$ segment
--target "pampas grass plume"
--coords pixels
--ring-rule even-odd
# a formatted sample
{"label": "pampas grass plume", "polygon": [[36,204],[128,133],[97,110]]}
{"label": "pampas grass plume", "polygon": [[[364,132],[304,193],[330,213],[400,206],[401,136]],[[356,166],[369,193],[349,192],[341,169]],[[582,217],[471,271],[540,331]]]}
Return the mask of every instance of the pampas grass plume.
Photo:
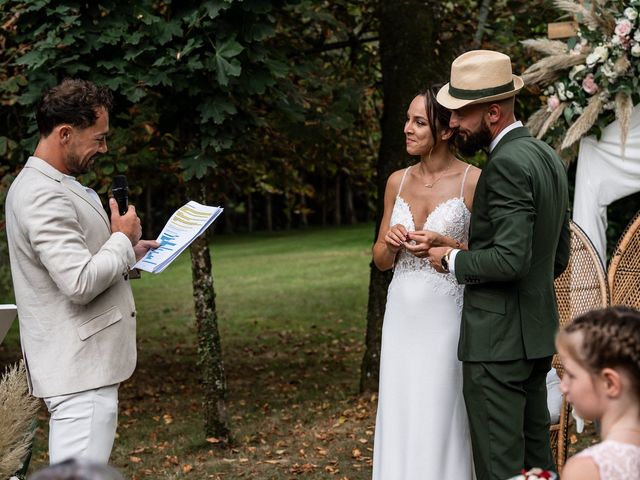
{"label": "pampas grass plume", "polygon": [[621,140],[621,153],[624,158],[625,146],[627,140],[631,118],[633,111],[633,103],[631,98],[626,92],[617,92],[615,99],[615,112],[616,118],[620,123],[621,130],[620,134]]}
{"label": "pampas grass plume", "polygon": [[568,130],[561,145],[561,149],[567,148],[581,138],[593,125],[597,119],[600,112],[603,106],[603,101],[600,95],[595,95],[590,98],[588,106],[584,110],[582,114]]}
{"label": "pampas grass plume", "polygon": [[545,39],[528,39],[521,42],[524,46],[532,49],[541,53],[549,55],[555,55],[568,53],[568,48],[566,43],[562,41]]}
{"label": "pampas grass plume", "polygon": [[22,463],[29,451],[34,432],[33,424],[40,402],[29,394],[24,363],[7,368],[0,381],[0,479],[8,478],[22,467]]}
{"label": "pampas grass plume", "polygon": [[547,131],[558,119],[563,113],[566,103],[564,102],[558,105],[553,111],[549,113],[548,117],[540,129],[537,135],[537,139],[541,139]]}
{"label": "pampas grass plume", "polygon": [[584,63],[588,52],[578,54],[571,54],[567,53],[552,55],[543,58],[525,70],[522,77],[526,84],[547,84],[551,83],[562,75],[562,71],[569,69],[576,65]]}
{"label": "pampas grass plume", "polygon": [[556,7],[575,16],[581,16],[583,24],[592,29],[602,28],[607,35],[611,35],[614,31],[615,27],[615,18],[608,10],[604,8],[604,2],[593,5],[591,9],[588,9],[580,2],[569,0],[554,0]]}
{"label": "pampas grass plume", "polygon": [[546,105],[545,105],[534,113],[529,119],[526,124],[526,126],[529,130],[532,135],[536,136],[544,124],[547,118],[549,113]]}

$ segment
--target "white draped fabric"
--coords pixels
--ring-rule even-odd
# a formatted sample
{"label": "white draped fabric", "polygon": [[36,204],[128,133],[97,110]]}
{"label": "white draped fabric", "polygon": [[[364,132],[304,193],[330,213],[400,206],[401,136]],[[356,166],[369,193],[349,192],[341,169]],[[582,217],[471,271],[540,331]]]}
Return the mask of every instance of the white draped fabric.
{"label": "white draped fabric", "polygon": [[620,142],[620,123],[616,121],[606,127],[599,142],[594,136],[585,137],[581,140],[578,159],[573,210],[573,219],[585,232],[592,241],[602,261],[606,265],[606,246],[607,206],[617,200],[640,191],[640,105],[636,105],[631,119],[629,132],[623,157]]}

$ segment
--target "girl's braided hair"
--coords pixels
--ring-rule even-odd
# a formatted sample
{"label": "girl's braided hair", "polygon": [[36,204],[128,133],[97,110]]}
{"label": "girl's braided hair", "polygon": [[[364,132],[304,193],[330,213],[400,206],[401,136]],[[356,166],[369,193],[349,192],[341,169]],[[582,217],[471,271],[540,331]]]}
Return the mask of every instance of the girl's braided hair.
{"label": "girl's braided hair", "polygon": [[[632,308],[621,306],[615,306],[603,309],[591,311],[577,318],[559,334],[559,340],[566,345],[572,357],[580,361],[584,367],[596,374],[605,368],[619,368],[625,371],[631,379],[636,394],[640,397],[640,312]],[[565,336],[576,332],[582,332],[582,339],[581,344],[577,346],[571,342],[567,342]]]}

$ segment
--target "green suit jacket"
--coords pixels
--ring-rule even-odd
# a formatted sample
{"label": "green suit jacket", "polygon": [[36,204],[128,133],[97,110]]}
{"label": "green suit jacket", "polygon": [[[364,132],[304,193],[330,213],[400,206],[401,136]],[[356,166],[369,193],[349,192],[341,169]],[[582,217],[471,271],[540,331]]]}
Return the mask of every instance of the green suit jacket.
{"label": "green suit jacket", "polygon": [[545,143],[532,137],[526,128],[520,127],[509,131],[493,150],[477,184],[470,224],[469,251],[459,251],[455,258],[455,274],[459,283],[466,284],[458,353],[461,361],[505,361],[546,357],[555,353],[554,337],[558,327],[558,315],[553,281],[567,266],[569,254],[568,184],[564,166],[552,148]]}

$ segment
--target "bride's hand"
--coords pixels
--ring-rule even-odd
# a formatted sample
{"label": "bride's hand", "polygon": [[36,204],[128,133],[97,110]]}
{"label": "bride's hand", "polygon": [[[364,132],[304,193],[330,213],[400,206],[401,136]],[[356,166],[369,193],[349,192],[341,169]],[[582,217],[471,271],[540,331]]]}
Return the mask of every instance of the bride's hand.
{"label": "bride's hand", "polygon": [[440,245],[441,235],[435,232],[427,230],[408,232],[408,240],[413,242],[405,244],[405,248],[416,256],[422,258],[426,257],[428,254],[428,250],[432,247]]}
{"label": "bride's hand", "polygon": [[408,232],[402,224],[397,224],[389,228],[384,238],[385,243],[388,249],[395,254],[405,245],[408,240]]}

